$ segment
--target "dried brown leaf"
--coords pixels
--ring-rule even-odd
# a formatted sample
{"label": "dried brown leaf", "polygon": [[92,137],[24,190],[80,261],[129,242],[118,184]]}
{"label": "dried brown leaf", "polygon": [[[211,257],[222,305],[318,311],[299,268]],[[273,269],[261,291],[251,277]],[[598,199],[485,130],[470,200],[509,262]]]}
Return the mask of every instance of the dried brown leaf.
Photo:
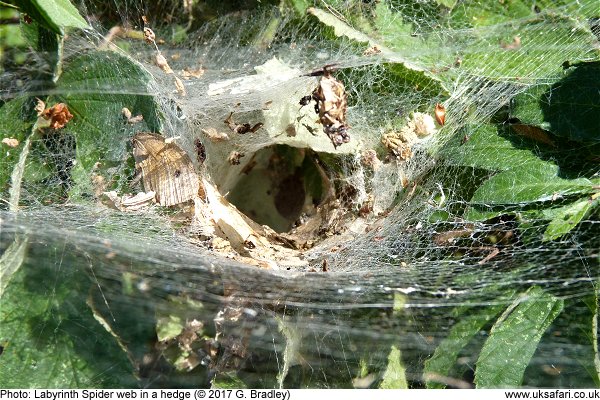
{"label": "dried brown leaf", "polygon": [[546,144],[553,147],[557,146],[551,138],[549,133],[541,128],[535,126],[522,124],[512,124],[511,126],[514,132],[519,135],[538,142]]}
{"label": "dried brown leaf", "polygon": [[175,84],[177,91],[181,96],[185,96],[186,94],[185,86],[179,77],[175,77]]}
{"label": "dried brown leaf", "polygon": [[364,56],[369,56],[379,54],[381,53],[381,51],[380,47],[375,44],[365,50],[363,53]]}
{"label": "dried brown leaf", "polygon": [[145,41],[149,44],[155,44],[155,41],[156,37],[154,33],[151,28],[145,27],[143,29]]}
{"label": "dried brown leaf", "polygon": [[513,50],[517,49],[521,47],[521,39],[518,35],[513,38],[513,42],[509,43],[505,43],[501,42],[500,45],[501,48],[508,50]]}
{"label": "dried brown leaf", "polygon": [[38,98],[36,98],[37,102],[35,107],[35,111],[36,111],[38,116],[42,116],[41,115],[44,111],[46,107],[45,104],[45,102]]}
{"label": "dried brown leaf", "polygon": [[161,53],[157,53],[155,58],[155,62],[157,66],[167,74],[173,74],[174,72],[169,65],[166,59]]}
{"label": "dried brown leaf", "polygon": [[196,68],[198,69],[193,69],[188,67],[183,70],[182,71],[182,76],[185,78],[199,78],[204,75],[205,71],[202,67]]}
{"label": "dried brown leaf", "polygon": [[141,170],[142,178],[145,190],[156,192],[156,199],[163,206],[170,206],[186,202],[197,196],[199,189],[199,178],[195,171],[191,160],[187,153],[174,143],[165,143],[165,138],[155,133],[142,132],[135,135],[133,139],[134,155],[137,170]]}
{"label": "dried brown leaf", "polygon": [[445,123],[445,119],[446,111],[445,107],[441,104],[436,104],[434,114],[435,112],[435,118],[437,122],[442,127]]}
{"label": "dried brown leaf", "polygon": [[201,132],[207,136],[212,142],[220,142],[225,141],[229,139],[227,133],[218,131],[214,128],[209,128],[207,129],[202,129]]}
{"label": "dried brown leaf", "polygon": [[240,163],[240,159],[245,156],[244,154],[237,151],[233,151],[229,154],[228,161],[231,165],[239,165]]}
{"label": "dried brown leaf", "polygon": [[132,116],[132,115],[131,111],[127,108],[123,108],[122,110],[122,114],[125,119],[126,119],[128,124],[135,124],[140,122],[143,121],[143,116],[141,115]]}
{"label": "dried brown leaf", "polygon": [[50,121],[48,126],[53,129],[60,129],[64,127],[74,116],[69,112],[67,105],[63,103],[59,103],[43,111],[39,116],[46,120]]}

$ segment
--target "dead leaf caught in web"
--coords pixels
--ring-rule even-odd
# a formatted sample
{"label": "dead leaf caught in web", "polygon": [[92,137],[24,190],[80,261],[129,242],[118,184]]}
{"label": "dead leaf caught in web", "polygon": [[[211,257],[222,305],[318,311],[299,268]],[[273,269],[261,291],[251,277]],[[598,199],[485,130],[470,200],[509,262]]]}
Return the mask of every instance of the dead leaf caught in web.
{"label": "dead leaf caught in web", "polygon": [[202,165],[206,159],[206,149],[204,145],[200,140],[201,139],[195,139],[194,144],[194,145],[196,152],[197,160],[200,166],[201,165]]}
{"label": "dead leaf caught in web", "polygon": [[128,124],[135,124],[140,122],[143,121],[143,117],[144,116],[140,115],[133,116],[132,112],[127,108],[123,108],[122,111],[123,118],[127,121]]}
{"label": "dead leaf caught in web", "polygon": [[1,143],[13,148],[18,146],[19,145],[19,141],[17,139],[13,138],[3,138]]}
{"label": "dead leaf caught in web", "polygon": [[445,123],[446,110],[444,106],[441,104],[436,104],[434,113],[435,115],[436,122],[442,127]]}
{"label": "dead leaf caught in web", "polygon": [[332,75],[332,65],[326,65],[321,69],[306,75],[309,76],[320,76],[319,84],[313,91],[311,95],[304,96],[298,103],[303,106],[307,105],[313,100],[316,102],[315,107],[315,111],[319,116],[319,121],[323,126],[323,130],[329,138],[335,148],[350,141],[350,137],[347,132],[349,128],[346,122],[347,102],[347,95],[344,84]]}
{"label": "dead leaf caught in web", "polygon": [[229,164],[234,165],[239,165],[240,163],[240,159],[245,156],[244,154],[237,151],[232,151],[229,155],[228,160]]}
{"label": "dead leaf caught in web", "polygon": [[190,158],[184,150],[174,143],[166,143],[164,137],[154,133],[143,132],[136,134],[133,138],[134,156],[137,169],[141,171],[145,191],[155,191],[157,202],[163,206],[172,206],[192,200],[198,194],[199,186],[199,181]]}
{"label": "dead leaf caught in web", "polygon": [[257,123],[252,126],[248,123],[237,124],[239,123],[234,122],[233,118],[233,112],[231,112],[228,117],[223,121],[230,127],[231,131],[239,134],[245,134],[249,132],[254,133],[263,126],[263,123]]}
{"label": "dead leaf caught in web", "polygon": [[56,104],[50,108],[44,109],[45,103],[39,99],[35,109],[38,114],[38,120],[37,125],[38,129],[48,128],[55,129],[62,129],[73,117],[66,104],[62,103]]}
{"label": "dead leaf caught in web", "polygon": [[213,142],[220,142],[225,141],[229,139],[227,133],[218,131],[214,128],[209,128],[207,129],[202,129],[201,132],[205,135]]}

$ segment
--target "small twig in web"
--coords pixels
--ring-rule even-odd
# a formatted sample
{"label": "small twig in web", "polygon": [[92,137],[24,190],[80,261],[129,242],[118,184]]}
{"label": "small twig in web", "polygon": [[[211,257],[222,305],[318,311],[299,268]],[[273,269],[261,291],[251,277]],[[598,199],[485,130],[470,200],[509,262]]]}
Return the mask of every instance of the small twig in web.
{"label": "small twig in web", "polygon": [[2,6],[15,9],[18,10],[19,10],[19,7],[15,5],[1,1],[0,2],[0,6]]}
{"label": "small twig in web", "polygon": [[102,42],[98,46],[99,49],[105,49],[111,46],[118,48],[112,41],[116,38],[127,38],[137,40],[144,40],[145,36],[143,31],[135,30],[120,26],[113,26],[109,31]]}
{"label": "small twig in web", "polygon": [[500,250],[496,248],[494,248],[491,252],[490,254],[489,254],[483,259],[478,262],[479,265],[483,265],[484,264],[500,253]]}
{"label": "small twig in web", "polygon": [[324,1],[322,1],[322,2],[327,10],[333,15],[337,18],[349,25],[349,23],[347,19],[339,12]]}

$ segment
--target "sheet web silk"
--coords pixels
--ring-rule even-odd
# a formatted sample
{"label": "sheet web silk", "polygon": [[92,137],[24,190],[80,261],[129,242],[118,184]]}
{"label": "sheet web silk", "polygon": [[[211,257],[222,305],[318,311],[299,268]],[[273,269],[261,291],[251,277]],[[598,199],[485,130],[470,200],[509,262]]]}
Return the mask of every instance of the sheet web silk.
{"label": "sheet web silk", "polygon": [[[550,218],[532,211],[553,208],[534,201],[520,211],[514,203],[490,219],[468,217],[471,211],[495,213],[501,205],[491,199],[473,197],[478,187],[499,172],[529,166],[536,147],[497,148],[498,168],[482,168],[487,161],[471,156],[489,139],[492,147],[508,128],[495,122],[511,112],[515,99],[534,95],[534,89],[552,85],[564,77],[563,63],[598,60],[598,40],[593,33],[593,8],[573,1],[529,11],[478,24],[442,15],[439,2],[319,2],[317,8],[353,31],[366,32],[373,44],[336,34],[324,19],[269,6],[222,16],[190,32],[178,43],[156,42],[175,74],[167,74],[155,65],[156,48],[137,39],[116,38],[106,45],[107,31],[99,26],[82,34],[72,33],[64,40],[64,74],[84,55],[113,52],[147,73],[147,86],[123,84],[130,64],[115,62],[94,85],[63,85],[47,91],[29,79],[20,90],[10,85],[0,91],[4,98],[47,96],[68,103],[89,96],[151,96],[156,105],[154,116],[144,114],[144,128],[172,138],[191,156],[198,171],[226,192],[233,191],[247,159],[276,145],[312,150],[333,175],[343,221],[301,254],[307,265],[296,268],[263,269],[227,258],[207,248],[189,224],[189,216],[178,218],[177,211],[120,212],[101,204],[92,179],[99,174],[125,192],[134,174],[129,139],[138,128],[105,129],[97,119],[86,120],[108,154],[102,172],[73,162],[85,145],[78,139],[34,138],[25,171],[36,169],[36,151],[58,166],[58,173],[43,180],[23,179],[19,212],[0,210],[1,247],[6,256],[26,241],[22,263],[10,282],[57,305],[42,310],[36,323],[2,332],[2,343],[15,342],[20,329],[49,344],[67,331],[75,343],[86,334],[69,328],[72,321],[93,315],[88,334],[113,343],[110,351],[123,353],[128,362],[115,361],[83,383],[91,385],[204,386],[232,381],[255,387],[379,387],[396,367],[412,387],[424,387],[431,379],[426,364],[442,343],[458,345],[451,367],[438,372],[437,382],[452,386],[469,387],[492,326],[498,327],[518,298],[550,306],[560,299],[565,308],[541,336],[524,374],[523,386],[590,387],[599,379],[591,337],[599,273],[598,213],[589,213],[567,234],[554,240],[541,240]],[[316,87],[320,78],[304,75],[329,64],[336,64],[335,77],[344,83],[348,96],[347,119],[351,141],[334,149],[318,123],[312,104],[301,108],[299,101]],[[416,112],[431,114],[438,103],[447,109],[445,125],[413,146],[410,160],[395,159],[381,143],[384,134],[401,129]],[[141,4],[118,11],[122,26],[139,29],[139,18],[153,10]],[[257,132],[238,135],[223,122],[231,114],[235,123],[265,123]],[[483,322],[466,339],[453,329],[478,314]],[[170,36],[170,26],[161,26],[161,15],[147,15],[158,38]],[[75,281],[70,319],[61,320],[66,302],[63,291]],[[201,167],[195,158],[194,141],[200,138],[207,147],[207,160]],[[201,71],[200,76],[183,79],[185,95],[178,94],[173,75],[184,77],[184,71]],[[203,131],[211,128],[228,134],[229,141],[214,144]],[[481,19],[497,14],[493,2],[477,2]],[[187,15],[176,4],[157,2],[162,14]],[[376,149],[381,166],[364,165],[363,152]],[[91,2],[82,8],[89,20],[106,10]],[[245,155],[241,166],[231,166],[226,159],[233,149]],[[132,370],[129,378],[109,380],[110,368]],[[69,202],[55,197],[55,187],[68,184]],[[451,15],[470,14],[472,5],[456,4]],[[20,298],[13,314],[28,308],[28,298]],[[587,165],[578,179],[599,177]],[[375,211],[359,217],[361,208],[370,201]],[[82,342],[77,354],[96,354]],[[16,300],[8,288],[0,304]],[[14,376],[31,368],[26,364],[9,372]],[[531,288],[542,289],[544,296],[535,297]],[[8,191],[1,192],[3,203],[9,203]],[[295,135],[285,132],[294,123]],[[303,124],[316,127],[313,135]]]}

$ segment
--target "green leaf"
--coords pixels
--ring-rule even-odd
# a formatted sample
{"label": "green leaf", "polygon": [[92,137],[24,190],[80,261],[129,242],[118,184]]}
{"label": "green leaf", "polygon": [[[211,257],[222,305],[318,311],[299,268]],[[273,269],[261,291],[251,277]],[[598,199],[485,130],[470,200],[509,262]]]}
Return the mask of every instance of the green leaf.
{"label": "green leaf", "polygon": [[480,206],[482,205],[470,205],[466,210],[463,216],[466,220],[471,221],[486,221],[501,215],[507,214],[507,210],[503,209],[504,210],[495,210],[481,209]]}
{"label": "green leaf", "polygon": [[311,3],[309,0],[286,0],[289,4],[298,14],[303,15],[305,14],[307,9],[310,7]]}
{"label": "green leaf", "polygon": [[437,3],[449,9],[450,9],[454,8],[458,1],[459,0],[436,0],[436,4]]}
{"label": "green leaf", "polygon": [[477,388],[515,388],[521,385],[524,373],[535,351],[542,336],[555,318],[562,312],[564,301],[549,294],[539,287],[532,287],[509,306],[494,325],[481,351],[476,364],[475,381]]}
{"label": "green leaf", "polygon": [[439,81],[438,77],[428,71],[423,67],[416,64],[402,54],[391,49],[378,40],[350,26],[331,13],[315,7],[311,7],[306,11],[310,14],[316,17],[322,23],[334,29],[334,34],[339,37],[343,36],[360,43],[364,43],[371,47],[376,46],[380,51],[380,56],[388,62],[402,65],[405,69],[415,71],[434,81]]}
{"label": "green leaf", "polygon": [[[0,388],[63,388],[118,387],[135,385],[132,367],[123,351],[117,346],[112,338],[94,319],[86,304],[86,299],[91,283],[83,268],[60,268],[60,264],[52,255],[58,250],[52,246],[46,254],[40,253],[33,257],[25,257],[25,262],[14,275],[3,296],[0,300],[0,336],[4,350],[1,356]],[[69,250],[63,247],[58,251],[65,252],[59,256],[68,265],[81,265],[81,260],[70,259]]]}
{"label": "green leaf", "polygon": [[[21,22],[20,26],[20,30],[23,37],[28,46],[35,50],[37,57],[43,60],[44,68],[39,68],[36,72],[36,88],[41,94],[54,88],[54,83],[61,71],[61,62],[63,43],[63,37],[50,30],[43,24],[34,20],[29,23]],[[40,95],[42,99],[46,98]]]}
{"label": "green leaf", "polygon": [[538,8],[539,12],[544,12],[549,11],[554,12],[558,11],[566,15],[571,15],[579,19],[584,20],[590,18],[594,18],[598,16],[598,4],[596,0],[580,0],[576,1],[566,0],[536,0],[535,4]]}
{"label": "green leaf", "polygon": [[505,22],[531,16],[532,12],[531,8],[526,6],[522,1],[510,1],[506,2],[463,2],[460,7],[453,8],[452,12],[449,18],[453,26],[465,26],[474,27],[491,26]]}
{"label": "green leaf", "polygon": [[600,202],[598,198],[593,200],[588,198],[584,198],[556,210],[552,210],[554,215],[543,236],[543,241],[547,241],[554,240],[563,236],[572,230],[593,208],[597,207]]}
{"label": "green leaf", "polygon": [[451,139],[447,146],[440,151],[440,155],[451,165],[465,166],[484,169],[492,171],[501,171],[513,169],[518,166],[523,164],[540,162],[539,158],[530,150],[516,148],[514,144],[509,140],[502,136],[498,135],[498,127],[492,124],[484,124],[475,127],[469,126],[465,129],[469,138],[464,144],[459,137]]}
{"label": "green leaf", "polygon": [[[435,40],[437,36],[432,36],[425,39],[420,35],[414,35],[415,29],[412,23],[405,22],[404,18],[400,18],[399,13],[392,10],[389,3],[385,2],[379,2],[375,5],[373,24],[366,23],[362,24],[367,34],[371,37],[376,38],[382,43],[394,51],[399,54],[406,53],[406,49],[412,49],[417,48],[420,50],[418,56],[420,61],[425,61],[425,57],[434,55],[430,61],[440,62],[440,58],[446,56],[452,57],[453,55],[440,54],[434,50],[438,50],[441,44]],[[374,25],[376,29],[370,28]],[[414,55],[410,55],[413,59]]]}
{"label": "green leaf", "polygon": [[184,328],[184,324],[180,317],[173,315],[162,317],[157,318],[157,326],[156,330],[157,334],[158,341],[166,341],[172,339],[176,337],[181,333]]}
{"label": "green leaf", "polygon": [[[511,117],[519,119],[522,123],[535,126],[551,132],[558,136],[582,142],[600,143],[600,119],[597,115],[600,111],[600,82],[598,78],[600,74],[600,62],[580,64],[567,69],[562,79],[548,84],[538,85],[515,97],[511,113]],[[571,61],[567,58],[563,57],[565,61]]]}
{"label": "green leaf", "polygon": [[[121,55],[110,51],[101,51],[83,55],[66,61],[63,73],[57,83],[57,92],[61,94],[51,98],[52,102],[65,102],[74,116],[64,129],[74,136],[76,143],[76,165],[72,172],[72,178],[75,184],[70,195],[76,198],[90,196],[94,191],[89,178],[92,172],[102,176],[111,188],[124,184],[132,172],[124,161],[128,158],[131,150],[128,144],[136,131],[147,131],[160,132],[161,124],[159,119],[160,113],[152,95],[150,87],[151,77],[140,65]],[[134,125],[127,124],[123,119],[122,110],[125,106],[135,115],[142,115],[145,120]]]}
{"label": "green leaf", "polygon": [[472,221],[483,221],[508,212],[506,208],[500,210],[491,208],[500,205],[515,205],[559,199],[566,196],[590,193],[594,191],[594,183],[586,178],[570,179],[559,177],[559,167],[551,162],[542,160],[531,150],[517,148],[513,142],[497,133],[498,128],[491,124],[485,124],[471,130],[466,127],[470,139],[464,143],[457,138],[453,138],[439,152],[447,164],[501,172],[486,181],[476,190],[471,199],[471,206],[465,211],[465,218]]}
{"label": "green leaf", "polygon": [[70,27],[84,29],[90,27],[69,0],[17,0],[15,3],[22,11],[28,14],[37,22],[43,25],[50,30],[62,36],[64,28]]}
{"label": "green leaf", "polygon": [[405,375],[406,371],[402,363],[400,350],[396,346],[392,346],[388,358],[388,364],[379,388],[386,389],[408,389],[408,383]]}
{"label": "green leaf", "polygon": [[217,374],[212,382],[211,388],[216,389],[234,389],[247,388],[246,383],[241,379],[233,372],[227,372],[223,373]]}
{"label": "green leaf", "polygon": [[499,313],[502,309],[502,304],[485,308],[479,312],[470,315],[466,313],[460,315],[460,320],[453,326],[448,335],[437,347],[432,357],[425,362],[424,371],[424,377],[426,381],[427,388],[443,388],[446,386],[444,378],[449,377],[453,366],[455,365],[461,351],[481,329]]}
{"label": "green leaf", "polygon": [[[3,40],[2,47],[0,47],[1,51],[5,51],[9,48],[15,49],[20,48],[25,50],[27,44],[23,36],[19,25],[7,24],[2,24],[0,27],[0,36]],[[15,14],[6,14],[0,13],[0,17],[5,18],[19,16],[15,9]],[[9,57],[3,56],[6,57],[3,61],[6,62]]]}
{"label": "green leaf", "polygon": [[2,298],[5,290],[12,278],[12,277],[21,266],[25,257],[28,242],[27,237],[17,236],[0,257],[0,298]]}
{"label": "green leaf", "polygon": [[[456,39],[456,46],[461,49],[459,54],[462,61],[460,68],[461,72],[504,82],[508,80],[519,82],[535,79],[554,77],[562,72],[564,62],[568,60],[572,63],[588,60],[598,60],[598,54],[593,50],[596,39],[588,26],[573,18],[552,14],[537,15],[530,18],[520,18],[525,14],[529,14],[530,8],[514,10],[515,19],[506,19],[505,16],[496,17],[492,14],[483,14],[475,19],[480,19],[485,28],[477,29]],[[506,2],[512,4],[518,4],[518,2]],[[499,25],[488,26],[491,23]]]}
{"label": "green leaf", "polygon": [[515,205],[539,202],[551,201],[575,194],[582,194],[591,193],[594,189],[591,181],[585,178],[569,179],[558,177],[559,167],[547,161],[522,165],[512,170],[504,171],[492,177],[477,189],[472,198],[470,203],[494,205]]}

